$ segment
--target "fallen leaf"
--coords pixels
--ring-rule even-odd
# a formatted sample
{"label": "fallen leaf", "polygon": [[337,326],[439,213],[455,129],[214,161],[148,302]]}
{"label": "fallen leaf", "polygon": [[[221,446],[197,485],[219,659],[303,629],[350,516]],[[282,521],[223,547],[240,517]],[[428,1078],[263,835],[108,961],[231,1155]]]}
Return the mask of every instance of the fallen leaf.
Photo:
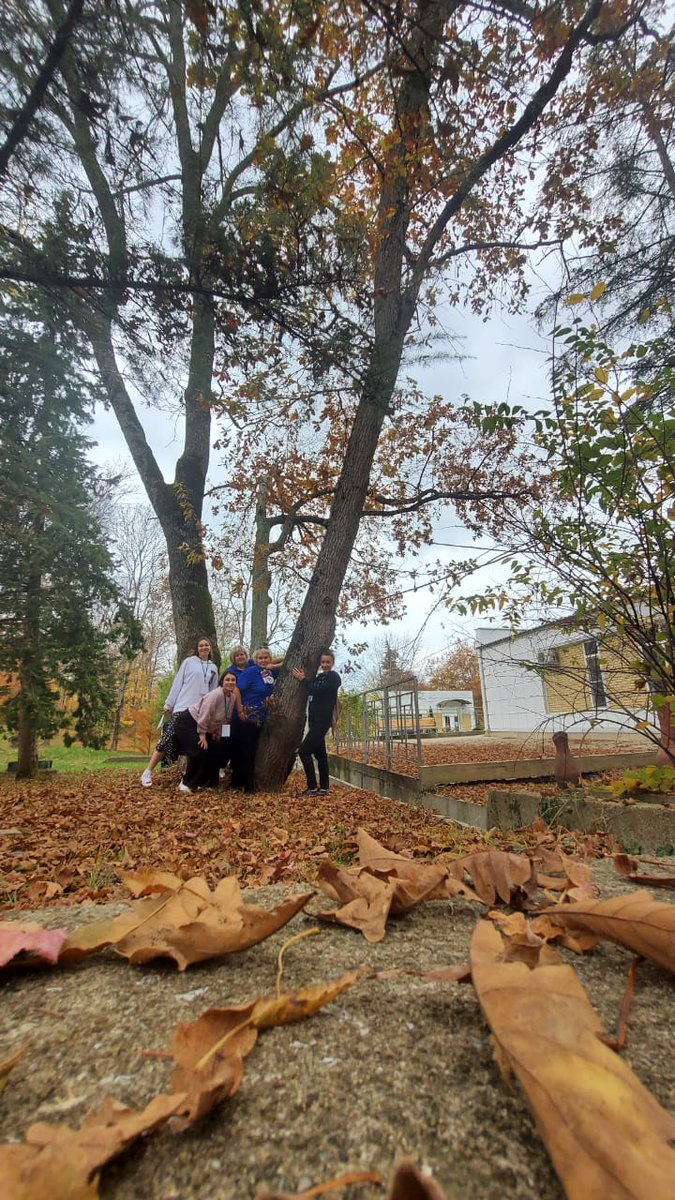
{"label": "fallen leaf", "polygon": [[422,1172],[413,1161],[404,1159],[396,1165],[394,1175],[391,1182],[388,1200],[445,1200],[445,1195],[437,1182],[430,1176]]}
{"label": "fallen leaf", "polygon": [[222,880],[212,893],[203,877],[197,877],[180,883],[176,888],[140,901],[127,912],[111,920],[86,926],[70,935],[59,958],[60,963],[69,964],[105,946],[112,945],[116,952],[135,964],[142,964],[159,957],[172,958],[183,971],[188,965],[248,948],[279,930],[307,904],[313,893],[290,897],[272,910],[244,905],[238,881],[234,876]]}
{"label": "fallen leaf", "polygon": [[670,888],[675,888],[675,876],[660,874],[640,874],[641,861],[625,854],[614,855],[614,865],[619,874],[635,883]]}
{"label": "fallen leaf", "polygon": [[323,1182],[300,1192],[290,1193],[277,1191],[260,1193],[257,1200],[312,1200],[316,1197],[360,1183],[368,1183],[381,1184],[382,1180],[381,1175],[376,1172],[357,1171],[359,1172],[350,1172]]}
{"label": "fallen leaf", "polygon": [[459,895],[475,901],[480,899],[463,881],[460,876],[456,877],[445,863],[420,862],[409,857],[395,853],[385,848],[363,829],[357,829],[357,840],[359,863],[362,868],[381,878],[397,881],[391,910],[393,914],[404,913],[424,900],[444,899]]}
{"label": "fallen leaf", "polygon": [[607,899],[551,908],[544,910],[553,922],[575,931],[581,930],[626,947],[641,956],[651,959],[671,971],[675,971],[675,904],[657,901],[648,893],[632,892]]}
{"label": "fallen leaf", "polygon": [[106,1100],[98,1110],[87,1115],[77,1131],[63,1124],[36,1123],[28,1128],[25,1142],[0,1145],[0,1174],[3,1180],[3,1200],[95,1200],[98,1196],[98,1172],[102,1166],[120,1153],[139,1137],[164,1124],[181,1106],[185,1097],[177,1095],[157,1095],[140,1113],[110,1099]]}
{"label": "fallen leaf", "polygon": [[490,923],[480,920],[471,941],[471,970],[480,1003],[495,1039],[500,1067],[514,1071],[526,1094],[547,1149],[570,1200],[670,1200],[675,1176],[675,1154],[668,1143],[675,1138],[675,1119],[661,1107],[622,1060],[601,1041],[604,1029],[573,969],[567,966],[537,966],[531,971],[523,963],[504,962],[501,935]]}
{"label": "fallen leaf", "polygon": [[62,947],[67,939],[68,933],[66,929],[47,930],[34,923],[9,922],[0,922],[0,967],[4,966],[19,954],[26,952],[53,964],[57,962]]}
{"label": "fallen leaf", "polygon": [[29,1049],[30,1043],[26,1043],[11,1054],[0,1061],[0,1093],[6,1085],[8,1077],[14,1067]]}
{"label": "fallen leaf", "polygon": [[551,965],[560,961],[554,950],[548,946],[548,942],[560,936],[564,932],[550,922],[548,928],[540,926],[536,930],[534,921],[528,921],[523,912],[505,913],[500,910],[491,910],[487,915],[498,927],[503,937],[505,960],[522,962],[531,967],[538,963],[547,963]]}
{"label": "fallen leaf", "polygon": [[536,867],[527,856],[499,850],[491,850],[474,853],[454,861],[451,866],[453,872],[465,871],[470,875],[474,890],[480,899],[493,906],[498,896],[505,903],[513,903],[519,892],[529,896],[533,894],[537,886]]}
{"label": "fallen leaf", "polygon": [[582,954],[595,947],[601,939],[597,935],[589,933],[572,933],[556,924],[547,915],[539,915],[530,920],[521,912],[507,914],[501,910],[492,910],[487,915],[498,927],[504,940],[507,959],[511,961],[523,961],[532,966],[538,963],[560,961],[550,952],[542,953],[547,942],[556,941],[566,948]]}
{"label": "fallen leaf", "polygon": [[170,872],[150,869],[145,869],[134,871],[119,871],[121,880],[134,897],[140,897],[155,893],[167,891],[173,891],[179,888],[183,882],[181,878]]}
{"label": "fallen leaf", "polygon": [[179,1111],[186,1124],[191,1123],[208,1112],[219,1102],[236,1091],[243,1075],[243,1060],[256,1043],[259,1031],[306,1018],[350,988],[368,971],[364,966],[330,981],[283,994],[259,998],[241,1006],[208,1010],[194,1022],[180,1024],[174,1035],[171,1052],[178,1065],[171,1082],[172,1089],[185,1095]]}
{"label": "fallen leaf", "polygon": [[394,884],[362,870],[339,868],[328,861],[320,866],[318,884],[322,891],[333,899],[346,901],[340,909],[328,911],[320,911],[312,914],[313,919],[339,924],[359,930],[369,942],[374,943],[383,939],[386,931],[386,921],[390,911],[394,893]]}

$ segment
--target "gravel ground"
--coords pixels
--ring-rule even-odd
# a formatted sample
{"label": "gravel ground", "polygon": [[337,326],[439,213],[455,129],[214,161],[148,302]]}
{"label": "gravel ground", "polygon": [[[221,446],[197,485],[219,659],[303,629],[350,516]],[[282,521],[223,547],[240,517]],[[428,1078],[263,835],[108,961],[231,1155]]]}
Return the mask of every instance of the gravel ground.
{"label": "gravel ground", "polygon": [[[385,982],[365,981],[305,1022],[264,1032],[248,1060],[240,1092],[190,1131],[176,1135],[168,1128],[144,1141],[102,1172],[101,1195],[107,1200],[246,1200],[272,1188],[295,1192],[351,1170],[379,1170],[386,1180],[399,1156],[412,1155],[437,1178],[451,1200],[562,1200],[563,1194],[519,1089],[505,1085],[492,1057],[489,1035],[472,987],[405,977]],[[290,935],[310,926],[302,915],[282,932],[249,951],[180,974],[168,965],[134,968],[107,950],[71,969],[6,973],[0,1027],[0,1058],[30,1038],[32,1049],[13,1071],[0,1098],[1,1136],[16,1139],[35,1118],[77,1124],[106,1094],[138,1107],[169,1084],[170,1064],[142,1053],[166,1047],[177,1021],[194,1019],[206,1008],[240,1002],[273,991],[278,949]],[[377,969],[465,963],[477,909],[463,901],[429,903],[390,923],[385,941],[370,947],[356,932],[327,927],[287,951],[284,981],[288,989],[335,976],[365,961]],[[675,1057],[672,1052],[673,977],[646,962],[639,969],[625,1058],[660,1102],[675,1113]],[[610,1034],[615,1029],[631,955],[605,944],[582,958],[562,952],[578,971]],[[32,918],[49,927],[75,926],[122,910],[117,904],[34,912]],[[592,864],[604,896],[629,889],[607,861]],[[248,894],[250,901],[272,906],[289,888],[274,885]],[[375,1200],[383,1191],[369,1184],[348,1193],[362,1200]]]}

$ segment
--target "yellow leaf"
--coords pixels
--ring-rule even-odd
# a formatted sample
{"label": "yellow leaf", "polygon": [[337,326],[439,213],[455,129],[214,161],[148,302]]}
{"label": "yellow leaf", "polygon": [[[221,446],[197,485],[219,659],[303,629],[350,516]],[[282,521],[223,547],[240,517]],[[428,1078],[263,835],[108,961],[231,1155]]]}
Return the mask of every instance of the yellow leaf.
{"label": "yellow leaf", "polygon": [[607,284],[603,282],[598,282],[593,288],[590,295],[592,302],[600,299],[605,292],[607,288]]}
{"label": "yellow leaf", "polygon": [[566,298],[566,303],[573,306],[582,303],[587,297],[587,293],[573,293]]}
{"label": "yellow leaf", "polygon": [[598,382],[602,384],[606,384],[608,380],[608,373],[605,368],[597,367],[595,370],[595,377]]}

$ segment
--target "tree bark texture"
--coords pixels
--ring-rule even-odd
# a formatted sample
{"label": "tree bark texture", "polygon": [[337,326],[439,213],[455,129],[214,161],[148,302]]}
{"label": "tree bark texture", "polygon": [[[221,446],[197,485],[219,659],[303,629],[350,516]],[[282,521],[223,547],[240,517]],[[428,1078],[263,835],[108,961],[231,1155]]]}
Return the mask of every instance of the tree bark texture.
{"label": "tree bark texture", "polygon": [[269,483],[266,477],[259,481],[256,498],[255,521],[255,539],[253,552],[251,590],[251,622],[250,643],[251,653],[267,644],[271,578],[269,567],[271,523],[267,513],[267,506]]}
{"label": "tree bark texture", "polygon": [[210,409],[204,398],[210,387],[214,352],[212,314],[207,310],[200,319],[195,316],[195,335],[188,382],[184,397],[186,428],[184,449],[176,465],[176,477],[173,485],[166,483],[153,454],[118,367],[112,340],[111,322],[101,315],[84,323],[108,397],[165,538],[169,563],[169,581],[179,661],[193,652],[199,636],[207,636],[213,647],[215,661],[220,662],[215,620],[201,538],[201,520],[210,442]]}
{"label": "tree bark texture", "polygon": [[[41,591],[42,581],[40,572],[35,570],[28,577],[25,599],[25,609],[23,623],[23,638],[24,644],[19,671],[19,692],[17,698],[18,778],[31,778],[36,775],[38,758],[37,747],[38,712],[37,687],[39,680],[39,665]],[[38,517],[35,522],[38,529],[42,523],[42,517]]]}

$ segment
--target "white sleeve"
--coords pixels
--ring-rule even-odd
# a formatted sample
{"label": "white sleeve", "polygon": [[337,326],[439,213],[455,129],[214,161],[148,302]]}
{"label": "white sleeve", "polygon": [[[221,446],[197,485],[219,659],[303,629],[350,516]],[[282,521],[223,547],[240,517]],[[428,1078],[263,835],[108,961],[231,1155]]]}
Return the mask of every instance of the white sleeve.
{"label": "white sleeve", "polygon": [[176,700],[183,685],[188,658],[182,663],[177,672],[168,695],[164,703],[164,707],[173,711]]}

